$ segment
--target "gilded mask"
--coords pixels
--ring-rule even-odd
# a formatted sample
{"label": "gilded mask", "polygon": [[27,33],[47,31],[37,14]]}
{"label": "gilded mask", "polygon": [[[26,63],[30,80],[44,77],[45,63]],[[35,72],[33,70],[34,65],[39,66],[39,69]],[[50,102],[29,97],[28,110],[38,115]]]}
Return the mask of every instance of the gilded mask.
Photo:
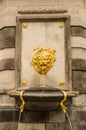
{"label": "gilded mask", "polygon": [[55,55],[55,50],[48,48],[45,49],[41,48],[37,47],[39,48],[35,48],[34,50],[34,54],[32,60],[32,62],[31,62],[34,67],[38,73],[43,74],[47,74],[47,73],[52,67],[53,66],[56,59],[54,55]]}

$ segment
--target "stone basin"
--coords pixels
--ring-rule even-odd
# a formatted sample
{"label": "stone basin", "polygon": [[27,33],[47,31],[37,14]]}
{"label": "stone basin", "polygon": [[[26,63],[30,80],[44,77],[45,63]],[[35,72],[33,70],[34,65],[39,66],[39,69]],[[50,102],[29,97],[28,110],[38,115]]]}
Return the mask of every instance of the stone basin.
{"label": "stone basin", "polygon": [[[60,104],[61,101],[63,100],[64,96],[61,92],[60,90],[52,89],[53,90],[44,89],[40,90],[42,89],[35,90],[37,89],[34,90],[34,88],[30,89],[29,90],[25,88],[25,89],[22,89],[22,87],[20,88],[16,91],[22,92],[20,91],[24,90],[23,99],[24,97],[25,103],[25,109],[27,110],[40,111],[44,111],[57,110],[61,109]],[[16,105],[19,109],[20,104],[21,106],[20,94],[18,93],[10,93],[9,95],[12,97],[14,97],[16,101]],[[65,103],[64,102],[65,106],[67,106],[71,105],[72,101],[72,97],[75,97],[75,94],[67,94],[67,99]]]}

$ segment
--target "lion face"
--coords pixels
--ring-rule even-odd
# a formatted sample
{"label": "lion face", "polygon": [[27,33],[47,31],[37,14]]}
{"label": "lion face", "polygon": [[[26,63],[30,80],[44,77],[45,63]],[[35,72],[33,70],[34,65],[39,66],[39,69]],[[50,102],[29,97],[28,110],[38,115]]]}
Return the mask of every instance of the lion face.
{"label": "lion face", "polygon": [[35,48],[34,50],[34,54],[32,60],[32,62],[31,62],[34,67],[38,73],[42,74],[46,74],[52,67],[53,66],[56,59],[54,55],[55,54],[55,50],[53,50],[49,48],[44,49],[42,48]]}

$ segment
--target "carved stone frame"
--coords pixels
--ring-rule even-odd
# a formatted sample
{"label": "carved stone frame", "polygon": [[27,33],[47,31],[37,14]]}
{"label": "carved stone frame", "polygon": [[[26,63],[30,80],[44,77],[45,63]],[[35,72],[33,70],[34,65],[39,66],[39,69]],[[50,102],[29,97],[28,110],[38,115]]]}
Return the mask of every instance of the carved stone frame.
{"label": "carved stone frame", "polygon": [[71,82],[72,78],[71,77],[71,50],[70,35],[70,16],[63,14],[64,15],[56,14],[28,14],[27,16],[25,15],[18,16],[16,20],[17,20],[16,23],[17,23],[16,26],[16,50],[15,55],[16,53],[15,64],[15,87],[21,87],[21,50],[22,34],[22,22],[36,22],[49,21],[53,22],[53,21],[57,22],[56,21],[64,22],[65,24],[65,54],[66,60],[65,64],[66,63],[65,67],[66,71],[66,80],[65,78],[66,84],[65,82],[66,86],[64,89],[66,90],[70,90],[72,88],[71,84],[72,86]]}

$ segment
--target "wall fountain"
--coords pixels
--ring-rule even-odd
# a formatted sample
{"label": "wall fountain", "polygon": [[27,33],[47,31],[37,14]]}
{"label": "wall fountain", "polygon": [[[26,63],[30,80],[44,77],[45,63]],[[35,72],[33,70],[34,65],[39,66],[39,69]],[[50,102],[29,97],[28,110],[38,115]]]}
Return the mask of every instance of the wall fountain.
{"label": "wall fountain", "polygon": [[[72,97],[76,96],[78,93],[74,91],[72,91],[71,74],[71,55],[70,34],[70,17],[67,15],[63,15],[59,14],[59,15],[53,13],[49,14],[48,12],[44,14],[38,14],[40,13],[34,14],[30,12],[29,12],[27,16],[22,15],[17,17],[16,36],[16,59],[15,63],[16,67],[16,85],[15,89],[8,92],[10,96],[15,98],[17,106],[20,107],[20,111],[22,114],[23,110],[40,111],[62,110],[65,114],[67,109],[67,105],[68,107],[72,102]],[[64,102],[66,102],[66,105],[65,107]]]}

